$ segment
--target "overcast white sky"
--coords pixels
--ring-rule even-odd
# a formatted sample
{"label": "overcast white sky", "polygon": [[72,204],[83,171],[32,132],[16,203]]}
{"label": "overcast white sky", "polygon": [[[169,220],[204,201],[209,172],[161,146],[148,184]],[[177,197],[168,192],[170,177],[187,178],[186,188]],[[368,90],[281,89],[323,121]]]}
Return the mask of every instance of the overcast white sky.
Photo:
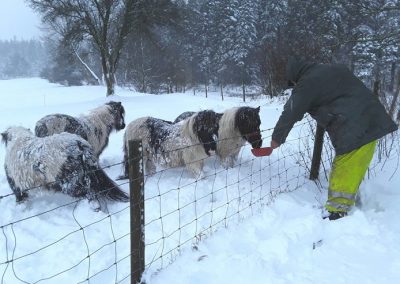
{"label": "overcast white sky", "polygon": [[41,34],[40,28],[40,19],[39,15],[35,14],[32,9],[28,6],[24,0],[0,0],[0,40],[5,40],[12,39],[15,35],[16,39],[24,39],[26,40],[34,38],[39,38]]}

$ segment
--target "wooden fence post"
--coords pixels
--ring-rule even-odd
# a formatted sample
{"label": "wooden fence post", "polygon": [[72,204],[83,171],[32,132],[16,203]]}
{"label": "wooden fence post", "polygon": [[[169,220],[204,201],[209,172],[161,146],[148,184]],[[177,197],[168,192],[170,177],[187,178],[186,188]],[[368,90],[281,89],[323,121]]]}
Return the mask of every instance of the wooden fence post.
{"label": "wooden fence post", "polygon": [[130,222],[131,244],[131,284],[141,283],[141,279],[145,268],[145,251],[144,212],[144,183],[143,160],[142,140],[130,140],[128,144],[129,164],[130,197]]}
{"label": "wooden fence post", "polygon": [[315,137],[314,148],[313,152],[312,163],[310,173],[310,180],[314,180],[318,179],[322,153],[324,136],[325,129],[322,127],[317,125],[317,127]]}

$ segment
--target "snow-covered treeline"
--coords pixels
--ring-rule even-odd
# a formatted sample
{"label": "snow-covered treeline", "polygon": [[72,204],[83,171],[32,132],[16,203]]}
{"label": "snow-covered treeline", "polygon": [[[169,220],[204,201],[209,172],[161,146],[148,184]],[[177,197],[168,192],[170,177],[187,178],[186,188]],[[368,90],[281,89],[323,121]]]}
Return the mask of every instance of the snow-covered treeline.
{"label": "snow-covered treeline", "polygon": [[[57,34],[51,54],[52,61],[43,74],[52,81],[70,84],[95,83],[102,80],[108,84],[130,85],[143,92],[167,92],[181,90],[188,86],[200,86],[204,89],[208,85],[259,85],[265,94],[276,95],[285,85],[284,65],[288,57],[293,54],[307,57],[320,62],[339,62],[347,65],[377,91],[394,91],[398,85],[400,1],[378,0],[347,1],[343,0],[292,1],[268,0],[191,0],[187,1],[153,0],[149,1],[112,1],[113,5],[96,6],[94,1],[79,1],[79,8],[74,1],[29,1],[36,10],[40,12],[51,31]],[[81,9],[88,11],[91,17],[79,18]],[[96,22],[97,17],[102,21]]]}
{"label": "snow-covered treeline", "polygon": [[21,40],[13,39],[11,40],[6,40],[0,41],[0,79],[6,79],[26,77],[36,77],[40,75],[40,73],[44,66],[46,61],[45,48],[44,44],[38,40]]}

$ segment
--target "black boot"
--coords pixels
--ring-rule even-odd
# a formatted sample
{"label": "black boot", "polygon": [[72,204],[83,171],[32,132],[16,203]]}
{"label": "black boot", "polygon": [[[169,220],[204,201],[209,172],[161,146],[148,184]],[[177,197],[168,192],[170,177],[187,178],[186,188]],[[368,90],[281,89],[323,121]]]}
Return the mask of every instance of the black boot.
{"label": "black boot", "polygon": [[323,219],[328,218],[332,221],[332,220],[336,220],[341,218],[347,216],[347,212],[329,212],[329,215]]}

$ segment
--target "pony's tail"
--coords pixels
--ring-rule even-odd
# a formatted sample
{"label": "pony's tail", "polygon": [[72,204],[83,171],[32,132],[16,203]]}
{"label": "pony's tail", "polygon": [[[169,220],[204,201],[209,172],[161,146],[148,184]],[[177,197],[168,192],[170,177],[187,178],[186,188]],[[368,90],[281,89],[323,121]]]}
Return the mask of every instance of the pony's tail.
{"label": "pony's tail", "polygon": [[108,177],[104,170],[100,169],[99,169],[94,172],[94,174],[91,186],[93,187],[98,195],[99,198],[104,198],[110,200],[121,202],[128,202],[129,200],[129,196],[123,191],[119,187],[112,179]]}

